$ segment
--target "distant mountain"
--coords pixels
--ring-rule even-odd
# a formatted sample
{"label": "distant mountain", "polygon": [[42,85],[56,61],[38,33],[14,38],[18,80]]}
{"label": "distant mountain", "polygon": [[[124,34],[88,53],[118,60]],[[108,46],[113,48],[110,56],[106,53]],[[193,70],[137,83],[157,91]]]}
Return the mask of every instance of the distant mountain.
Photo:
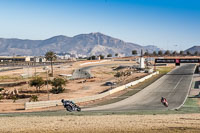
{"label": "distant mountain", "polygon": [[77,35],[73,37],[69,37],[65,36],[62,35],[53,37],[45,40],[32,40],[12,39],[8,39],[0,38],[0,55],[14,55],[12,54],[19,55],[44,55],[46,52],[51,50],[57,53],[65,52],[73,54],[78,54],[90,56],[91,55],[97,55],[101,54],[105,55],[110,54],[115,55],[113,54],[118,53],[120,55],[124,55],[128,56],[131,55],[131,51],[134,50],[138,50],[138,54],[141,49],[142,49],[149,52],[150,53],[154,51],[158,51],[161,49],[153,45],[143,46],[136,44],[122,41],[122,40],[111,37],[98,32],[97,33],[83,34]]}
{"label": "distant mountain", "polygon": [[192,54],[194,54],[197,50],[200,54],[200,46],[194,46],[190,48],[185,50],[184,52],[186,53],[188,51]]}

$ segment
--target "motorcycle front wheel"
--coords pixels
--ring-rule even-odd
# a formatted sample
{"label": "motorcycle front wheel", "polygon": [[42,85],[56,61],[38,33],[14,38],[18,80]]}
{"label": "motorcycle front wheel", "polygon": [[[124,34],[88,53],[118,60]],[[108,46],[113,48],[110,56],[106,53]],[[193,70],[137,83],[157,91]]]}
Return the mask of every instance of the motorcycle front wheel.
{"label": "motorcycle front wheel", "polygon": [[80,112],[81,110],[81,108],[77,108],[77,111]]}

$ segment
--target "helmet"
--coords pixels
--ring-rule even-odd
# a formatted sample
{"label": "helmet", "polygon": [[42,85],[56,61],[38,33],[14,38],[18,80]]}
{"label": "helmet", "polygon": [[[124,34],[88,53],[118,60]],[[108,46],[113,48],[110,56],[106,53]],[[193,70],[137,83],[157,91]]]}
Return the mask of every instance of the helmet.
{"label": "helmet", "polygon": [[61,102],[64,103],[64,99],[62,99]]}

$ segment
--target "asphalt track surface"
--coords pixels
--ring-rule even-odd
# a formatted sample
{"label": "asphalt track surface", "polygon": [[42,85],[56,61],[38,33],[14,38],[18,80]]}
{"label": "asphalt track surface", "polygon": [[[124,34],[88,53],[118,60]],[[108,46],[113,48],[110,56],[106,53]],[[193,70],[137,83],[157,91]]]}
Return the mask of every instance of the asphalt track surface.
{"label": "asphalt track surface", "polygon": [[[153,83],[136,94],[116,103],[109,104],[95,107],[83,109],[83,111],[123,111],[142,110],[162,110],[177,109],[181,107],[185,101],[188,95],[191,86],[193,75],[195,68],[195,64],[183,64],[159,79]],[[162,96],[166,98],[169,104],[169,107],[165,107],[161,104],[160,100]]]}
{"label": "asphalt track surface", "polygon": [[72,79],[77,79],[90,78],[94,77],[90,70],[92,68],[100,66],[109,66],[116,65],[120,65],[125,66],[123,65],[128,66],[135,66],[135,67],[138,65],[134,65],[131,63],[123,63],[125,64],[121,63],[123,64],[101,64],[90,66],[85,67],[78,69],[75,70],[72,76]]}

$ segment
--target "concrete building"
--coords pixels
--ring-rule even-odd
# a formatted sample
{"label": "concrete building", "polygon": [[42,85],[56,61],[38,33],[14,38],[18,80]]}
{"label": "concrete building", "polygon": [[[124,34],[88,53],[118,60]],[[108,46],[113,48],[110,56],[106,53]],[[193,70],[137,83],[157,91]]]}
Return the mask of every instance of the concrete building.
{"label": "concrete building", "polygon": [[0,56],[0,62],[25,62],[30,61],[31,57],[29,56]]}
{"label": "concrete building", "polygon": [[41,62],[46,62],[46,58],[42,56],[37,56],[39,57],[31,57],[30,61],[34,62],[38,62],[36,63]]}

